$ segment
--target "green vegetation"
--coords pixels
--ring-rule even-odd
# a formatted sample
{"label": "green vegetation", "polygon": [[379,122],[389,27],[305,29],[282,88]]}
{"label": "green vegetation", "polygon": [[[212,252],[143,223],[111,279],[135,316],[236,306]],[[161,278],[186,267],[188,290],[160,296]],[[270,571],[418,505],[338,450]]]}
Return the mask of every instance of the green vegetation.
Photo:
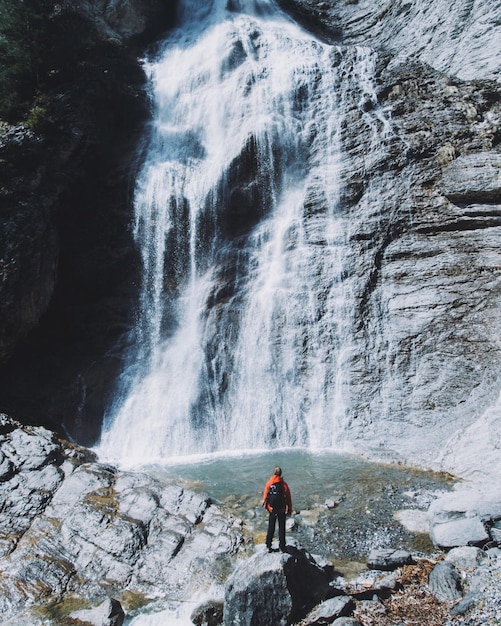
{"label": "green vegetation", "polygon": [[35,94],[43,85],[49,59],[50,42],[52,21],[52,0],[0,0],[0,117],[9,120],[16,117],[16,113],[29,106]]}
{"label": "green vegetation", "polygon": [[[0,119],[12,123],[22,121],[32,129],[38,128],[50,119],[52,106],[70,92],[79,91],[79,83],[88,88],[90,83],[96,86],[96,81],[102,80],[109,58],[117,55],[117,43],[105,42],[100,38],[93,25],[71,8],[64,8],[53,0],[0,0]],[[57,118],[62,113],[58,109]]]}

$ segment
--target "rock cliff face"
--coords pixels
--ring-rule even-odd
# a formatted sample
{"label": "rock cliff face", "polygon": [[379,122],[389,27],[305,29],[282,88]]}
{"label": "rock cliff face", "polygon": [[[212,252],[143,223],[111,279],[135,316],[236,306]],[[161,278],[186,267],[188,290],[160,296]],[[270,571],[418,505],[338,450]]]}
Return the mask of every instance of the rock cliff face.
{"label": "rock cliff face", "polygon": [[47,423],[58,428],[64,427],[81,442],[93,442],[98,434],[104,406],[120,363],[120,351],[110,352],[127,329],[134,297],[137,259],[130,231],[131,197],[136,156],[149,106],[139,56],[144,53],[145,44],[172,22],[176,2],[116,2],[61,3],[56,10],[68,23],[66,35],[74,39],[77,59],[68,75],[56,68],[48,78],[37,109],[42,112],[42,119],[12,126],[2,123],[0,130],[0,195],[3,209],[0,218],[0,342],[0,404],[26,422]]}
{"label": "rock cliff face", "polygon": [[492,78],[499,80],[501,71],[497,59],[501,50],[501,44],[497,32],[500,17],[499,7],[487,0],[453,0],[447,3],[437,0],[423,4],[417,0],[394,0],[390,2],[383,0],[329,0],[322,2],[311,0],[279,0],[279,4],[296,18],[328,40],[349,45],[366,45],[389,52],[398,63],[409,60],[415,60],[463,80]]}
{"label": "rock cliff face", "polygon": [[356,295],[356,338],[351,399],[354,407],[353,419],[344,426],[343,438],[355,449],[365,448],[370,454],[447,469],[471,478],[501,472],[496,457],[500,404],[499,398],[501,262],[499,247],[501,232],[500,124],[501,117],[498,56],[501,44],[495,34],[500,15],[499,9],[486,2],[430,3],[307,2],[281,0],[281,5],[325,38],[345,44],[373,45],[379,52],[379,103],[389,113],[394,133],[378,163],[365,163],[368,146],[360,145],[362,119],[355,116],[343,139],[351,161],[345,174],[347,188],[345,209],[352,222],[353,262],[347,283]]}

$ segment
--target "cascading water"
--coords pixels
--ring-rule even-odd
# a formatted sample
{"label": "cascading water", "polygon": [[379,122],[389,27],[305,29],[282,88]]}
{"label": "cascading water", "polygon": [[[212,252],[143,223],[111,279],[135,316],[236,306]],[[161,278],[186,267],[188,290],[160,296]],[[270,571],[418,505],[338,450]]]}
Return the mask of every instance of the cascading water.
{"label": "cascading water", "polygon": [[[349,384],[353,306],[346,276],[349,247],[349,219],[340,207],[340,178],[346,158],[341,144],[341,128],[349,122],[350,110],[365,111],[374,97],[369,71],[372,60],[369,50],[342,50],[318,41],[280,13],[273,1],[199,3],[193,0],[183,0],[178,29],[171,33],[158,59],[145,64],[151,78],[155,110],[149,149],[137,184],[135,233],[143,258],[143,286],[133,351],[99,448],[103,456],[139,462],[203,452],[294,446],[331,447],[350,411]],[[368,132],[387,123],[372,114]]]}

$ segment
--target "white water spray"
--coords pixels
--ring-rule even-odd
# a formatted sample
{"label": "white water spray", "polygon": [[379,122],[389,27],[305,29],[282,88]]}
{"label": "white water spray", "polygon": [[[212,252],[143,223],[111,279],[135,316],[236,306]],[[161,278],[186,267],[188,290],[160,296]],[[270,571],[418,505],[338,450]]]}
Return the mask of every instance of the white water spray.
{"label": "white water spray", "polygon": [[344,275],[347,269],[349,219],[340,206],[340,178],[345,158],[341,144],[341,125],[349,123],[350,108],[361,111],[374,94],[370,78],[371,54],[364,50],[341,50],[318,41],[281,14],[272,1],[198,3],[186,0],[182,5],[179,28],[171,34],[159,58],[145,65],[152,82],[155,110],[150,147],[137,184],[135,233],[143,258],[143,286],[134,350],[99,449],[103,456],[137,463],[212,451],[295,446],[332,447],[350,408],[349,387],[352,327],[352,304]]}

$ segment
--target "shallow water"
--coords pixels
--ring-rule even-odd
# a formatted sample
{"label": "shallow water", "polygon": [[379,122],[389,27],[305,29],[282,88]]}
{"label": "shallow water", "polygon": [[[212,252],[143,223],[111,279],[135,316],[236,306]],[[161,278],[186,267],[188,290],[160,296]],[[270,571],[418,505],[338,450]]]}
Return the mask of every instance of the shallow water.
{"label": "shallow water", "polygon": [[[426,538],[407,531],[394,517],[395,511],[403,509],[425,510],[435,492],[449,490],[454,482],[450,476],[396,465],[373,463],[355,456],[330,452],[314,453],[304,450],[284,450],[228,457],[205,458],[194,462],[148,468],[151,473],[182,480],[192,489],[206,494],[215,501],[223,504],[244,520],[246,530],[256,544],[263,543],[267,522],[267,515],[261,505],[263,488],[275,465],[280,465],[292,493],[295,529],[289,531],[289,537],[294,537],[311,552],[337,561],[364,560],[371,548],[393,547],[420,550],[432,549]],[[333,508],[329,508],[325,502],[331,499],[342,501]]]}
{"label": "shallow water", "polygon": [[[231,456],[194,457],[170,464],[144,466],[140,469],[158,477],[173,479],[225,506],[242,519],[247,536],[257,545],[264,543],[268,516],[261,505],[263,488],[275,465],[280,465],[292,492],[294,529],[287,532],[288,542],[293,538],[312,553],[330,560],[337,571],[349,580],[366,569],[366,557],[372,548],[401,548],[424,554],[434,551],[427,535],[411,533],[393,518],[395,511],[405,509],[425,510],[436,494],[452,489],[454,481],[450,476],[396,465],[373,463],[355,456],[330,452],[314,453],[298,449],[235,454]],[[162,600],[129,615],[125,623],[129,626],[186,626],[191,624],[190,613],[204,598],[203,592],[201,597],[186,602],[166,606]],[[342,500],[333,510],[326,507],[326,500],[342,495]]]}

